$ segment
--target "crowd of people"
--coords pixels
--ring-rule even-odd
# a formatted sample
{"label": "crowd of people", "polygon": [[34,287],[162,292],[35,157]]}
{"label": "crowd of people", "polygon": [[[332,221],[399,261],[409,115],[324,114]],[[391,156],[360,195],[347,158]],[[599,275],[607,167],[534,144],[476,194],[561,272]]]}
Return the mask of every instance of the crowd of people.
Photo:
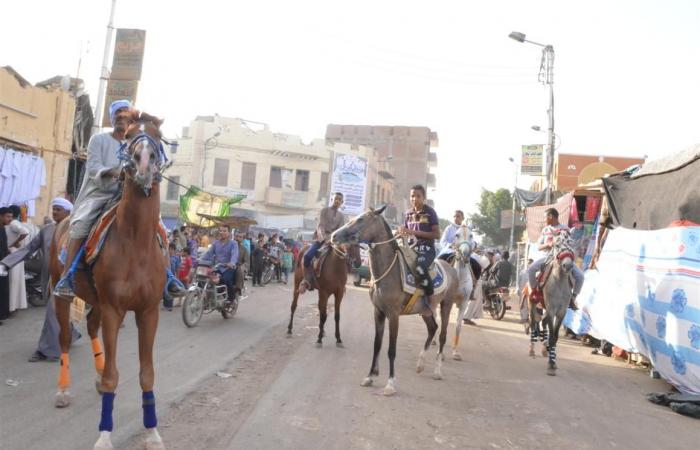
{"label": "crowd of people", "polygon": [[[226,285],[230,299],[243,292],[245,280],[250,278],[253,287],[264,287],[262,276],[266,261],[273,267],[273,280],[279,283],[287,284],[302,243],[289,239],[283,239],[277,232],[270,235],[260,232],[254,237],[253,233],[235,230],[233,235],[227,225],[207,229],[182,226],[171,231],[169,239],[170,270],[184,286],[190,285],[194,278],[195,269],[199,261],[205,261],[219,267],[222,283]],[[171,310],[173,306],[172,296],[164,295],[164,308]]]}

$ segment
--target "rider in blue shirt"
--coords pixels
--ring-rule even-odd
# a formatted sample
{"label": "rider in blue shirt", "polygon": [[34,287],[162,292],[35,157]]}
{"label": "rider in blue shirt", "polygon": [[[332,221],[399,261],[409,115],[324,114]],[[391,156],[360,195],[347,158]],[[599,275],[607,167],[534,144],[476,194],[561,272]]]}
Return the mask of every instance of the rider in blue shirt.
{"label": "rider in blue shirt", "polygon": [[239,250],[237,242],[233,241],[230,234],[230,229],[224,225],[219,228],[219,239],[215,241],[201,259],[213,263],[214,266],[219,265],[223,265],[227,268],[221,271],[222,277],[222,282],[226,285],[229,301],[235,300],[235,291],[234,287],[236,270],[239,257]]}

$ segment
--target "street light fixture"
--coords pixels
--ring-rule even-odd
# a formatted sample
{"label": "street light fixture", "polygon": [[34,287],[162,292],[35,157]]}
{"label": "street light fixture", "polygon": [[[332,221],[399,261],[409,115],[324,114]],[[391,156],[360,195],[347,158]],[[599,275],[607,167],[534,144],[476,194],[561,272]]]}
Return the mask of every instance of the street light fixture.
{"label": "street light fixture", "polygon": [[518,42],[525,43],[525,42],[542,47],[542,55],[538,79],[541,83],[549,86],[549,103],[548,116],[549,120],[548,133],[548,148],[546,164],[546,196],[545,203],[549,204],[551,200],[552,173],[555,145],[554,122],[554,109],[553,76],[554,50],[552,45],[547,45],[532,41],[526,39],[525,33],[514,31],[509,34],[510,38]]}
{"label": "street light fixture", "polygon": [[201,176],[201,188],[203,189],[205,188],[204,183],[204,178],[206,163],[206,159],[207,147],[210,142],[215,139],[221,135],[221,127],[215,134],[208,138],[203,142],[202,167]]}

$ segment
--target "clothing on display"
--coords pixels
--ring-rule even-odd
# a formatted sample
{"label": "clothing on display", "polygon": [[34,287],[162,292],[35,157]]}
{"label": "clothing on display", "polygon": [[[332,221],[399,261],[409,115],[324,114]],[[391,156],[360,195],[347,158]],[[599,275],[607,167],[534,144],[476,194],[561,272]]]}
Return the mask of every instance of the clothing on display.
{"label": "clothing on display", "polygon": [[0,206],[7,206],[13,204],[27,204],[27,215],[33,217],[35,213],[35,201],[40,195],[40,188],[46,185],[46,171],[44,162],[42,158],[28,153],[14,150],[0,146]]}

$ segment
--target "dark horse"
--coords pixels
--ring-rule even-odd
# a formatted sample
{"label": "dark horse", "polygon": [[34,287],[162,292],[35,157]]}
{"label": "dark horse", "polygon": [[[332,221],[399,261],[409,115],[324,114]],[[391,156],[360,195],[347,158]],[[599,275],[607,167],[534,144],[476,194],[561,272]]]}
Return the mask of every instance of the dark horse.
{"label": "dark horse", "polygon": [[[392,395],[396,393],[394,364],[400,314],[419,314],[426,312],[420,301],[406,311],[411,295],[404,292],[400,264],[403,264],[400,250],[391,230],[382,215],[385,207],[380,209],[367,211],[332,234],[331,242],[338,244],[348,244],[367,243],[370,247],[370,270],[372,275],[370,297],[374,307],[375,334],[373,358],[369,374],[362,382],[362,386],[372,386],[374,377],[378,375],[378,355],[381,348],[386,319],[389,323],[389,378],[384,390],[384,395]],[[416,369],[418,373],[424,371],[424,357],[438,329],[436,317],[438,303],[440,307],[440,320],[439,351],[433,377],[437,379],[442,379],[441,365],[444,358],[443,353],[451,308],[458,295],[459,279],[457,272],[445,260],[436,260],[435,264],[439,264],[445,275],[445,291],[432,295],[431,315],[422,315],[429,335],[420,354]]]}
{"label": "dark horse", "polygon": [[[335,302],[334,312],[336,345],[342,347],[339,324],[340,320],[340,307],[345,291],[349,263],[359,265],[360,261],[359,246],[351,245],[346,250],[334,245],[328,250],[329,254],[325,258],[322,265],[320,275],[317,279],[318,291],[318,305],[320,316],[319,333],[316,345],[321,347],[324,334],[324,328],[327,317],[328,298],[333,294]],[[287,334],[291,336],[293,327],[293,319],[297,306],[299,294],[299,287],[304,278],[303,256],[308,249],[308,245],[300,251],[295,267],[293,299],[291,307],[291,314]]]}
{"label": "dark horse", "polygon": [[[99,386],[102,396],[102,408],[99,437],[94,449],[111,449],[112,411],[115,390],[118,384],[118,372],[116,364],[118,332],[127,311],[134,311],[138,330],[140,373],[140,382],[143,393],[144,424],[147,429],[146,448],[150,450],[165,449],[156,427],[155,400],[153,393],[154,376],[153,357],[153,345],[159,318],[159,304],[164,289],[167,260],[156,237],[160,221],[159,212],[160,201],[159,190],[160,174],[165,167],[159,128],[163,120],[131,110],[131,121],[126,133],[127,145],[122,148],[125,161],[120,176],[123,180],[122,195],[116,210],[115,218],[100,254],[90,271],[78,271],[75,275],[75,294],[93,307],[88,316],[88,331],[92,341]],[[64,407],[70,404],[70,378],[68,354],[71,342],[70,319],[70,301],[56,300],[56,313],[61,329],[59,337],[62,353],[56,407]],[[53,286],[59,281],[63,268],[58,258],[59,250],[68,237],[69,221],[64,219],[57,227],[51,246],[50,268]],[[101,324],[104,344],[104,356],[97,334]]]}

